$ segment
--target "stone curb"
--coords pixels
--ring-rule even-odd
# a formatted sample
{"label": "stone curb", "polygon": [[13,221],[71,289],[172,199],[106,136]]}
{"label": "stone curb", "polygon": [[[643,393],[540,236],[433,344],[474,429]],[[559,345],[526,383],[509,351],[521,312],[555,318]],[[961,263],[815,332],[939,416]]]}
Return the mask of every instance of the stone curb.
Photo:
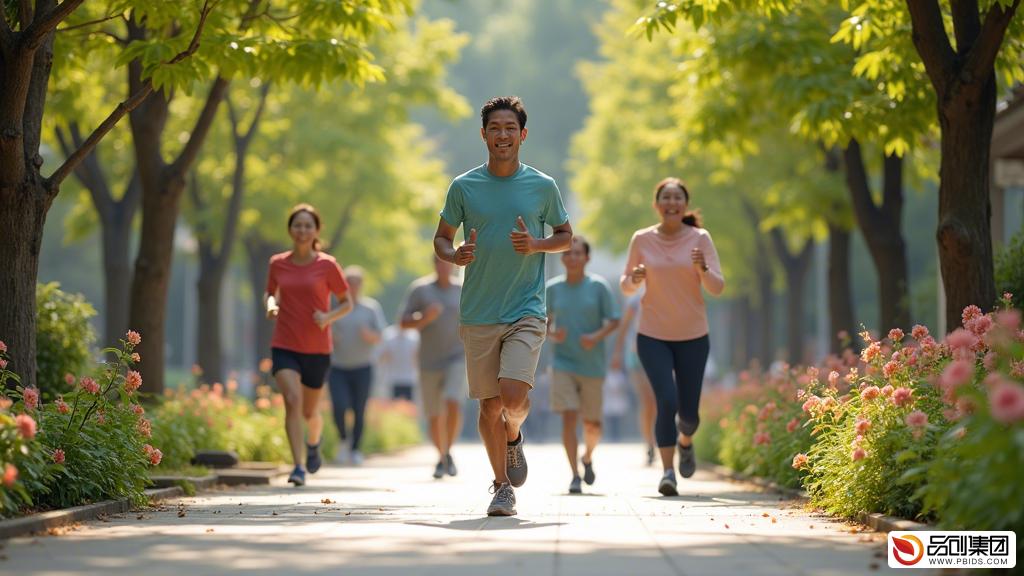
{"label": "stone curb", "polygon": [[211,488],[218,483],[218,476],[215,474],[210,474],[205,476],[199,477],[165,476],[151,476],[150,479],[156,488],[165,488],[178,486],[177,482],[186,481],[192,484],[196,490],[202,490]]}
{"label": "stone curb", "polygon": [[[54,528],[78,522],[96,519],[101,516],[126,513],[132,508],[128,498],[118,500],[110,500],[64,509],[51,511],[15,519],[0,521],[0,539],[8,539],[14,537],[48,530]],[[145,495],[151,502],[180,496],[184,494],[183,490],[179,487],[146,490]]]}
{"label": "stone curb", "polygon": [[[867,513],[863,512],[856,515],[856,520],[878,532],[886,533],[892,531],[926,531],[935,530],[934,526],[910,520],[878,513]],[[805,490],[780,486],[774,482],[757,477],[749,476],[735,471],[727,467],[711,463],[701,462],[700,466],[711,471],[715,474],[739,481],[748,482],[779,493],[788,497],[807,501],[810,497]]]}
{"label": "stone curb", "polygon": [[286,466],[279,466],[271,469],[234,468],[218,470],[216,473],[216,483],[230,486],[245,485],[270,485],[274,479],[286,476],[290,473],[291,468]]}

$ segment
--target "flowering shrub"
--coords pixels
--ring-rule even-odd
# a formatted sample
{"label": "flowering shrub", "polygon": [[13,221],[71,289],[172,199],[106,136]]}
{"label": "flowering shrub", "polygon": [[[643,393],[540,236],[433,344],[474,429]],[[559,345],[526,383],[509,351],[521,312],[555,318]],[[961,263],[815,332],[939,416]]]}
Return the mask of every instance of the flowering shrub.
{"label": "flowering shrub", "polygon": [[[36,388],[4,386],[8,393],[0,398],[0,460],[5,472],[4,481],[0,488],[0,513],[11,516],[26,506],[41,508],[67,507],[105,499],[126,497],[139,505],[145,501],[143,490],[148,482],[147,469],[161,461],[161,451],[149,443],[149,423],[142,415],[136,392],[141,383],[141,375],[129,368],[135,360],[133,349],[141,341],[137,333],[129,332],[119,348],[108,348],[103,351],[110,359],[99,366],[91,376],[67,376],[65,384],[72,390],[50,402],[44,402]],[[0,384],[18,378],[6,369],[6,362],[0,362]],[[6,347],[0,343],[1,354],[6,354]]]}
{"label": "flowering shrub", "polygon": [[815,504],[835,514],[851,516],[863,510],[936,520],[943,525],[967,529],[1024,529],[1024,487],[1017,478],[1024,465],[1024,339],[1019,310],[1011,309],[1011,295],[1005,294],[1001,309],[986,315],[973,305],[964,310],[963,325],[939,342],[920,325],[908,336],[896,328],[880,341],[862,333],[865,344],[859,358],[848,351],[843,358],[830,357],[822,369],[785,370],[775,376],[743,377],[741,387],[711,404],[724,407],[725,413],[710,421],[712,448],[720,462],[737,470],[769,478],[784,485],[805,487]]}
{"label": "flowering shrub", "polygon": [[1011,304],[1017,308],[1024,308],[1024,269],[1024,231],[1018,231],[1003,249],[995,257],[995,277],[997,290],[1006,293],[1011,293],[1017,295]]}
{"label": "flowering shrub", "polygon": [[372,398],[368,401],[366,415],[366,422],[362,444],[362,449],[367,453],[389,452],[405,447],[417,445],[422,441],[421,431],[417,420],[417,409],[414,403],[404,400],[392,400]]}
{"label": "flowering shrub", "polygon": [[65,381],[65,374],[80,374],[86,369],[92,356],[92,346],[97,338],[89,320],[96,315],[95,309],[79,294],[69,294],[59,290],[59,283],[53,282],[45,284],[37,284],[36,292],[37,312],[36,339],[37,383],[47,400],[52,400],[59,394],[70,392],[72,388]]}

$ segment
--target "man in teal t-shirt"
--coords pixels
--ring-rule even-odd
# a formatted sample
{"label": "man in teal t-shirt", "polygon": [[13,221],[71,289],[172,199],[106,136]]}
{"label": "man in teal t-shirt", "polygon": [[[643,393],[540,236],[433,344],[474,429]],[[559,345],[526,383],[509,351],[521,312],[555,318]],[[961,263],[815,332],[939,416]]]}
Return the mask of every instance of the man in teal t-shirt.
{"label": "man in teal t-shirt", "polygon": [[[510,516],[516,514],[514,488],[523,485],[527,475],[521,426],[529,411],[529,390],[533,387],[540,350],[545,337],[544,253],[564,252],[571,244],[572,230],[554,179],[519,161],[519,147],[526,138],[526,112],[519,97],[494,97],[481,108],[481,136],[488,150],[488,162],[455,178],[449,188],[433,243],[438,258],[466,267],[460,306],[460,334],[464,345],[470,396],[480,401],[479,429],[495,476],[488,515]],[[456,250],[454,240],[458,227],[463,226],[465,242]],[[544,225],[553,227],[552,236],[544,238]]]}
{"label": "man in teal t-shirt", "polygon": [[547,285],[549,338],[555,343],[551,395],[552,411],[563,413],[563,440],[572,474],[569,493],[581,493],[581,479],[577,462],[578,440],[576,432],[578,418],[582,416],[586,449],[582,459],[584,470],[583,480],[590,486],[596,481],[591,459],[602,432],[603,387],[607,362],[604,339],[618,328],[620,315],[617,303],[607,282],[599,276],[588,274],[584,270],[590,258],[590,244],[580,236],[575,236],[570,251],[563,254],[562,261],[567,274],[553,279]]}

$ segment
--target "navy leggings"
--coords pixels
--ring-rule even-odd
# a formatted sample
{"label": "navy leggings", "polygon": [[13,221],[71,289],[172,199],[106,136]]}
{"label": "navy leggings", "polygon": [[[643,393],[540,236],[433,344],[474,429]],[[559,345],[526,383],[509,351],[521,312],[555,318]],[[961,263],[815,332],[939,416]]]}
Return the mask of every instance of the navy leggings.
{"label": "navy leggings", "polygon": [[364,429],[365,411],[373,376],[372,365],[353,369],[345,369],[332,366],[330,370],[329,385],[332,401],[333,415],[340,437],[344,442],[348,437],[345,414],[348,410],[352,410],[354,415],[354,422],[351,437],[351,446],[352,450],[358,450]]}
{"label": "navy leggings", "polygon": [[693,435],[699,424],[698,411],[704,372],[709,353],[709,339],[707,335],[693,340],[679,341],[667,341],[637,334],[637,353],[655,394],[657,406],[657,416],[655,426],[655,435],[659,447],[671,447],[675,445],[678,433]]}

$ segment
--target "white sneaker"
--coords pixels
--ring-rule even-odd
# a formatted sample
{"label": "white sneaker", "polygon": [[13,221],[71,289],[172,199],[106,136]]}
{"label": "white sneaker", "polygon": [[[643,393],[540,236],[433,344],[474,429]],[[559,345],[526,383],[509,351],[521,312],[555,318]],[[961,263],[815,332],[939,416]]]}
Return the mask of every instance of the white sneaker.
{"label": "white sneaker", "polygon": [[347,443],[342,443],[339,447],[333,461],[335,464],[343,466],[349,464],[351,455],[350,453],[350,449]]}
{"label": "white sneaker", "polygon": [[361,451],[357,450],[352,450],[350,460],[352,466],[361,466],[364,461],[364,457]]}

